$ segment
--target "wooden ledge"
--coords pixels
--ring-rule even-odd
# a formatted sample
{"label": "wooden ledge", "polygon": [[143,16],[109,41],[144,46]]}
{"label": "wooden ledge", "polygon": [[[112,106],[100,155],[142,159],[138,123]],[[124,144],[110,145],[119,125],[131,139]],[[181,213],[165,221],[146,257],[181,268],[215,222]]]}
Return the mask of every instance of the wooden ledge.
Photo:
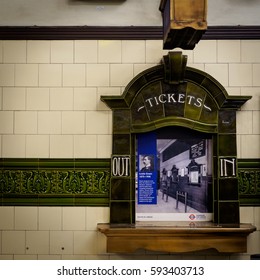
{"label": "wooden ledge", "polygon": [[145,226],[131,225],[109,224],[98,224],[97,227],[100,232],[106,235],[107,239],[107,252],[112,253],[134,253],[136,250],[141,249],[155,251],[180,253],[211,249],[215,249],[219,252],[230,253],[242,253],[247,251],[247,236],[256,230],[256,227],[250,224],[240,224],[239,227],[223,227],[208,223],[204,226],[199,227],[194,224],[191,226],[180,225],[182,226]]}

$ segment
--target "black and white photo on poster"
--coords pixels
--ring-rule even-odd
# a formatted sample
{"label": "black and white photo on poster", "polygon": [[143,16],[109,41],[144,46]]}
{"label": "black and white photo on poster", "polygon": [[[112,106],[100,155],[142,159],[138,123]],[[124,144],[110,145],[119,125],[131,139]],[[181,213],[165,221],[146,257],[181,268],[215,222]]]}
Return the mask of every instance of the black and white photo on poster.
{"label": "black and white photo on poster", "polygon": [[[212,221],[212,206],[212,137],[204,133],[194,132],[188,129],[180,128],[165,128],[156,130],[156,137],[149,137],[149,131],[146,138],[156,142],[156,163],[157,178],[156,187],[157,195],[156,204],[143,204],[136,202],[136,221]],[[139,177],[144,167],[141,168],[141,158],[144,159],[144,155],[138,154],[138,169]],[[137,198],[138,195],[140,180],[137,184]]]}

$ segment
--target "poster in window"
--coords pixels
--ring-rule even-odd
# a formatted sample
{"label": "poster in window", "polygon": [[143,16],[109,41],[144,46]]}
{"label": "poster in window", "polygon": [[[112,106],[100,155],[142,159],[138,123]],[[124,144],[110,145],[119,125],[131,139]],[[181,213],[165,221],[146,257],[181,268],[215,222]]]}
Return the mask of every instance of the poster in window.
{"label": "poster in window", "polygon": [[212,221],[212,216],[212,140],[210,136],[203,133],[194,133],[189,130],[182,129],[178,129],[178,132],[171,129],[164,128],[151,132],[137,134],[137,157],[136,208],[136,222],[193,221]]}

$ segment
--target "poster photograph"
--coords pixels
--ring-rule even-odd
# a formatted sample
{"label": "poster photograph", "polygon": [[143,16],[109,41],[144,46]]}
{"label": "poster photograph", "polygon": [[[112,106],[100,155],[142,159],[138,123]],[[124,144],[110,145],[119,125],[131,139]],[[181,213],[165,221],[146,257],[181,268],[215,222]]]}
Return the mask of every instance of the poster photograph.
{"label": "poster photograph", "polygon": [[212,221],[212,139],[205,134],[201,133],[191,133],[189,130],[181,129],[175,131],[172,129],[160,129],[156,131],[140,134],[137,137],[137,171],[136,194],[136,222],[152,222],[197,221],[201,222],[206,221]]}

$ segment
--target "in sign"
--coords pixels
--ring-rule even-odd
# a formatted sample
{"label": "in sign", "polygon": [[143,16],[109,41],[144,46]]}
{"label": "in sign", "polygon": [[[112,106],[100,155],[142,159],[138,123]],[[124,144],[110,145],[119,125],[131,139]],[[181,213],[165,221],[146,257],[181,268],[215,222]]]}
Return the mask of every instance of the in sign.
{"label": "in sign", "polygon": [[221,158],[220,161],[220,177],[232,177],[236,176],[236,159],[234,158],[229,159],[225,158]]}
{"label": "in sign", "polygon": [[117,177],[121,177],[130,176],[130,156],[113,156],[112,159],[112,176]]}

